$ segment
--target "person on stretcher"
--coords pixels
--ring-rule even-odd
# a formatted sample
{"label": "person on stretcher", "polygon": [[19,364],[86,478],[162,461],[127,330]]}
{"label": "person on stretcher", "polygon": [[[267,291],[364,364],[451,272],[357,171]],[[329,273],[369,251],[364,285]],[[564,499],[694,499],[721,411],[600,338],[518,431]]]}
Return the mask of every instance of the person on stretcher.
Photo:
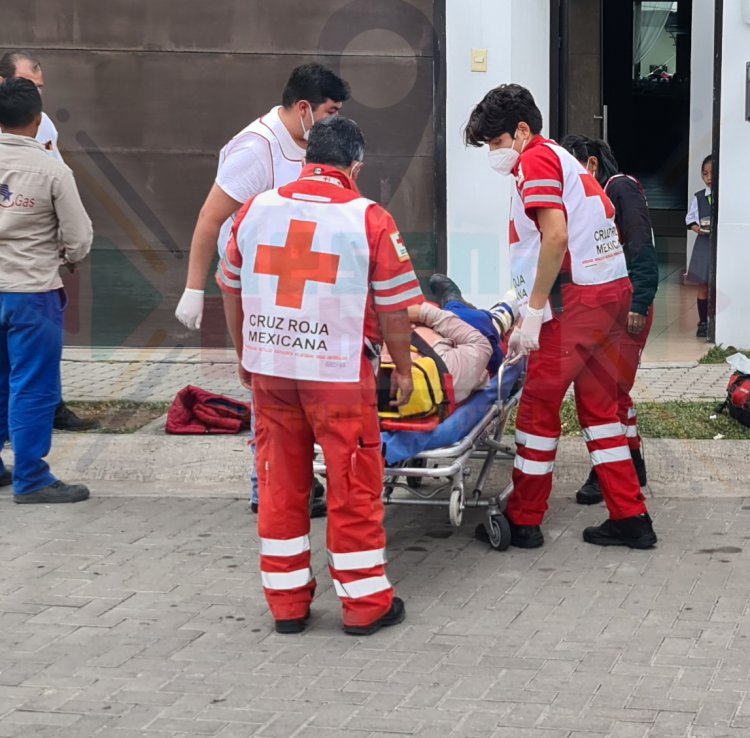
{"label": "person on stretcher", "polygon": [[408,312],[414,331],[440,356],[451,376],[456,404],[460,404],[474,392],[487,386],[491,376],[495,376],[503,359],[502,343],[504,335],[511,329],[518,314],[517,298],[512,290],[505,295],[502,300],[488,310],[479,310],[465,301],[458,286],[445,275],[435,274],[430,278],[429,285],[436,297],[440,307],[427,302],[409,307]]}

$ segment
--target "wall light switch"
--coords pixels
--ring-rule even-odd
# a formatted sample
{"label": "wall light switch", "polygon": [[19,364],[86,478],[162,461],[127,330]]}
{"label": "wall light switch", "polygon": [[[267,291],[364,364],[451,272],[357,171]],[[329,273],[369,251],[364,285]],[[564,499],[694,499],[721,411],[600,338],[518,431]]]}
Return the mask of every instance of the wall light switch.
{"label": "wall light switch", "polygon": [[488,68],[487,57],[487,48],[473,48],[471,54],[471,72],[487,72]]}

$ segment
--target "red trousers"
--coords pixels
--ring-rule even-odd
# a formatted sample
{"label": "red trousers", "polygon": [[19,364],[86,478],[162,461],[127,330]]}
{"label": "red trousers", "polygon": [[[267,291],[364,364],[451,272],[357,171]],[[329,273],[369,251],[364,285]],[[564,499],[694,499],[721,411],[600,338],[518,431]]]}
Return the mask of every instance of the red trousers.
{"label": "red trousers", "polygon": [[253,375],[259,491],[258,531],[260,542],[262,584],[274,620],[305,618],[317,585],[311,571],[309,498],[312,481],[313,447],[316,440],[323,449],[327,470],[327,543],[330,574],[342,603],[344,624],[352,626],[369,625],[390,610],[394,591],[384,572],[386,560],[382,494],[384,464],[376,403],[375,380],[372,367],[363,357],[360,383],[333,383],[295,380],[259,375]]}
{"label": "red trousers", "polygon": [[629,446],[633,451],[641,448],[641,441],[637,427],[637,412],[630,395],[640,363],[641,356],[652,327],[654,316],[653,304],[649,311],[645,326],[639,334],[632,334],[624,330],[619,342],[620,350],[618,373],[618,416],[624,427]]}
{"label": "red trousers", "polygon": [[539,350],[530,355],[528,372],[517,416],[517,453],[514,464],[513,479],[514,490],[508,502],[507,511],[510,520],[519,525],[540,525],[543,519],[552,487],[552,472],[561,430],[560,407],[571,382],[575,387],[577,411],[587,445],[612,519],[624,519],[647,511],[618,414],[618,343],[627,320],[631,289],[629,280],[623,279],[606,285],[596,286],[562,285],[563,311],[542,327]]}

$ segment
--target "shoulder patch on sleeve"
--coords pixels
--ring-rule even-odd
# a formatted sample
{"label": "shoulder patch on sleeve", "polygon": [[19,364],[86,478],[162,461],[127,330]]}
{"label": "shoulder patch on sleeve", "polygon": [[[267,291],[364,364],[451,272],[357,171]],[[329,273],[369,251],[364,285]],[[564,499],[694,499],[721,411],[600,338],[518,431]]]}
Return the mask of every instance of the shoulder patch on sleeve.
{"label": "shoulder patch on sleeve", "polygon": [[409,255],[405,245],[403,242],[400,232],[396,231],[390,235],[390,237],[398,258],[401,263],[409,260]]}

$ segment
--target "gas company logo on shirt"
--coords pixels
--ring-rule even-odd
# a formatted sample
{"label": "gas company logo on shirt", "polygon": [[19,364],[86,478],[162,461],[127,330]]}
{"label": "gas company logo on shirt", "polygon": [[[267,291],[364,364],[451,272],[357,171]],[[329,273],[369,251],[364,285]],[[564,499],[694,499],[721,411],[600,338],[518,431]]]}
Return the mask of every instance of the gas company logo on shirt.
{"label": "gas company logo on shirt", "polygon": [[20,194],[16,194],[12,192],[7,184],[0,184],[0,208],[8,209],[11,208],[33,208],[35,204],[34,198],[30,198]]}

